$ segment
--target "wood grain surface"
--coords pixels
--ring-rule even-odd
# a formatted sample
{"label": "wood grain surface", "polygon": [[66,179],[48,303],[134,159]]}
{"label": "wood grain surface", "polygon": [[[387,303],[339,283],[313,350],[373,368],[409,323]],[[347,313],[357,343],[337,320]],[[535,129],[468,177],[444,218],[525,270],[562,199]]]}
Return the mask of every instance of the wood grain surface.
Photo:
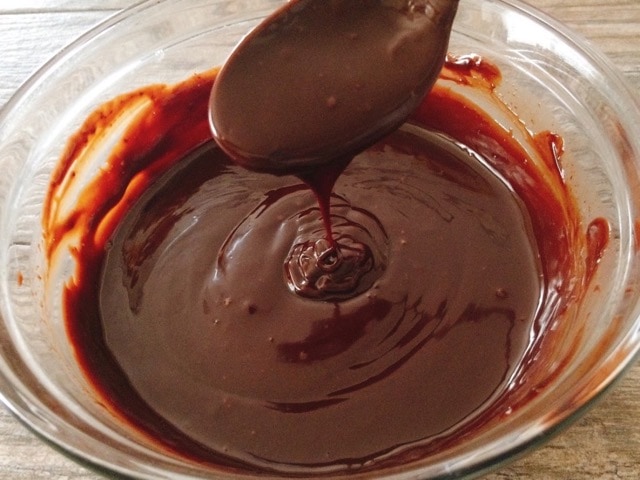
{"label": "wood grain surface", "polygon": [[[486,476],[486,480],[519,480],[538,479],[561,480],[621,479],[640,480],[640,364],[636,364],[605,398],[582,418],[542,447]],[[94,25],[132,2],[123,0],[0,0],[0,109],[24,81],[63,46]],[[578,32],[607,55],[640,92],[640,0],[530,0],[530,4],[548,13]],[[102,477],[72,462],[39,440],[23,426],[4,408],[0,407],[0,479],[25,480],[49,479],[94,480]]]}

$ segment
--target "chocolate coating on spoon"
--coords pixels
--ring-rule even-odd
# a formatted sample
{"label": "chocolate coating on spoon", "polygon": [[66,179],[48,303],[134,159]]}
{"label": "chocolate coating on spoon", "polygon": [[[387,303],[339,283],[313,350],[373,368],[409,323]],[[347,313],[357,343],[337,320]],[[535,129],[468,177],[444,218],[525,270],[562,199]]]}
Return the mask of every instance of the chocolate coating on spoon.
{"label": "chocolate coating on spoon", "polygon": [[237,162],[248,169],[279,174],[298,174],[334,160],[355,154],[402,124],[432,86],[444,62],[452,23],[457,9],[458,0],[407,1],[363,0],[295,0],[288,3],[265,20],[240,43],[221,70],[212,91],[210,103],[210,122],[216,142]]}

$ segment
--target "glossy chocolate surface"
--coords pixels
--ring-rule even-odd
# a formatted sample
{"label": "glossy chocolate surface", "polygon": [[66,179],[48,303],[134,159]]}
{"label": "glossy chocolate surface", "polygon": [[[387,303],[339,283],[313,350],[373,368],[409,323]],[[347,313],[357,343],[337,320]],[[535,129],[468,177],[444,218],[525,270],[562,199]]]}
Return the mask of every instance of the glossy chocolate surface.
{"label": "glossy chocolate surface", "polygon": [[[353,259],[366,247],[368,257],[354,286],[315,295],[296,292],[288,262],[297,245],[322,254],[325,225],[315,196],[298,177],[249,172],[233,163],[210,139],[206,103],[216,72],[196,77],[175,86],[153,86],[119,97],[98,110],[71,141],[52,181],[44,213],[46,251],[51,259],[77,238],[75,279],[65,287],[66,324],[78,357],[99,399],[133,428],[148,435],[165,451],[219,468],[309,476],[330,471],[361,471],[396,465],[441,452],[485,430],[533,398],[555,371],[545,361],[549,329],[581,295],[609,237],[606,222],[595,221],[585,228],[560,172],[562,140],[550,132],[530,136],[527,150],[506,130],[450,87],[457,84],[490,93],[500,80],[499,70],[480,58],[468,57],[448,61],[438,83],[407,124],[356,156],[337,180],[331,196],[330,216],[334,237],[353,247]],[[79,192],[73,187],[85,159],[122,113],[141,100],[148,106],[147,122],[133,123],[91,184]]]}

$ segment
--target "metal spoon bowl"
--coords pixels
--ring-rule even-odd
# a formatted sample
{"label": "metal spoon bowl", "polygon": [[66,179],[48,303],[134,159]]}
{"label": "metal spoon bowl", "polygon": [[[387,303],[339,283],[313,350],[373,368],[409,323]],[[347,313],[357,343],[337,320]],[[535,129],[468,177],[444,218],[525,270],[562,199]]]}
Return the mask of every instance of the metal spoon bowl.
{"label": "metal spoon bowl", "polygon": [[434,83],[445,59],[452,24],[459,0],[292,0],[268,17],[240,42],[218,74],[210,99],[210,121],[215,140],[238,163],[250,169],[280,174],[297,173],[356,153],[402,124]]}

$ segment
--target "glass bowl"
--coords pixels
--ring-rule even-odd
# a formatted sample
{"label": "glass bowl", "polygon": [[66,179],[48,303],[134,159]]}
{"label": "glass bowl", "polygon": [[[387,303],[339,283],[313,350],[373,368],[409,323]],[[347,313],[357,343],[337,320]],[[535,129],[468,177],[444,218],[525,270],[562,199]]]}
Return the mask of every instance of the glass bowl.
{"label": "glass bowl", "polygon": [[[74,275],[72,263],[49,264],[42,247],[42,207],[52,172],[69,138],[96,107],[120,94],[154,83],[175,83],[224,62],[232,47],[255,23],[282,2],[278,0],[179,0],[160,2],[149,0],[117,15],[74,42],[26,83],[4,109],[0,117],[0,382],[3,401],[15,415],[46,440],[97,469],[138,478],[245,478],[249,475],[215,470],[166,454],[138,436],[97,399],[77,363],[65,329],[60,287]],[[457,54],[477,53],[498,65],[504,76],[497,95],[529,129],[557,131],[565,140],[563,167],[566,180],[577,197],[583,218],[604,217],[611,225],[611,238],[590,288],[576,309],[575,326],[556,338],[553,361],[542,367],[535,397],[483,433],[438,454],[377,472],[378,478],[441,478],[479,475],[539,443],[580,414],[626,370],[640,350],[639,292],[640,266],[638,215],[640,204],[640,109],[637,98],[608,61],[561,25],[519,1],[486,0],[482,2],[461,2],[449,50]]]}

